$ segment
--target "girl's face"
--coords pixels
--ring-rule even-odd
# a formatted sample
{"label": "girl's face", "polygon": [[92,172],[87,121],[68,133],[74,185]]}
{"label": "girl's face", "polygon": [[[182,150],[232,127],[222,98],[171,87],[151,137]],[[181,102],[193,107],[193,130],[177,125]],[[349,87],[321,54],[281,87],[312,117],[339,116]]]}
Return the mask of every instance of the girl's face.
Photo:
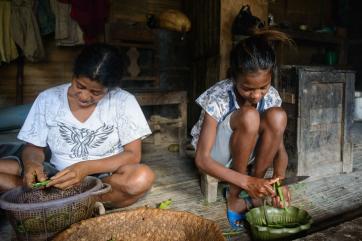
{"label": "girl's face", "polygon": [[242,98],[244,100],[250,104],[255,105],[265,96],[269,89],[271,85],[271,81],[272,77],[270,70],[260,70],[254,73],[241,74],[234,82],[236,89],[238,93]]}
{"label": "girl's face", "polygon": [[80,107],[88,107],[93,105],[97,103],[104,97],[107,92],[107,88],[106,88],[102,85],[101,84],[86,77],[73,77],[70,88],[69,95],[75,99]]}

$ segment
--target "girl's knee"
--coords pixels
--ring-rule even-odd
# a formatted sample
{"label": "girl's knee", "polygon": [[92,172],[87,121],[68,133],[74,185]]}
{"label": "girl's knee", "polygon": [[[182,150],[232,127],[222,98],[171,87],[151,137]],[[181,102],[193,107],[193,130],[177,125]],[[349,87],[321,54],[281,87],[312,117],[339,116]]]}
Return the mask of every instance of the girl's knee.
{"label": "girl's knee", "polygon": [[242,107],[237,111],[236,111],[231,120],[231,127],[236,130],[240,129],[241,130],[245,133],[253,133],[257,134],[259,129],[260,121],[260,117],[259,113],[255,108],[251,107]]}
{"label": "girl's knee", "polygon": [[263,118],[267,127],[267,128],[271,128],[274,132],[279,132],[283,133],[286,127],[287,123],[287,115],[285,111],[280,107],[273,107],[265,111]]}

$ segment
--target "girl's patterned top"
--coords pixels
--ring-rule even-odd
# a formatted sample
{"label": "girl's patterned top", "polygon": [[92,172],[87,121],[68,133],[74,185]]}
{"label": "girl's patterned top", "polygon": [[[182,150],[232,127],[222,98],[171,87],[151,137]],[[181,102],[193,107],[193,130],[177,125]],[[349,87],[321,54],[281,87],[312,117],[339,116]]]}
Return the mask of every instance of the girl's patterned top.
{"label": "girl's patterned top", "polygon": [[[218,82],[203,93],[196,99],[196,103],[201,106],[202,110],[200,117],[198,121],[194,126],[191,131],[192,139],[192,145],[196,148],[204,117],[206,112],[212,117],[219,123],[227,116],[232,112],[240,108],[236,100],[236,97],[233,90],[234,86],[232,79],[227,79]],[[274,107],[280,107],[282,102],[282,101],[276,89],[271,86],[266,94],[257,105],[257,110],[261,113],[269,108]]]}

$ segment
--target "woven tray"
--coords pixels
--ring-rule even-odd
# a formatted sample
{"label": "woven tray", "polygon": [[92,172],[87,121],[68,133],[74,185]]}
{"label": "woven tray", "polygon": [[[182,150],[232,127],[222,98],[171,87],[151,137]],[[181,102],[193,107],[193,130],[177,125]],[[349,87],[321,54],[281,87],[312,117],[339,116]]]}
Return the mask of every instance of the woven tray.
{"label": "woven tray", "polygon": [[197,241],[201,240],[214,241],[226,241],[217,224],[212,221],[208,220],[187,212],[175,211],[147,208],[140,208],[134,210],[112,213],[82,221],[80,223],[74,224],[69,228],[58,235],[53,241],[80,241],[84,240],[91,241],[127,241],[131,240],[138,241],[163,241],[167,240],[178,241]]}

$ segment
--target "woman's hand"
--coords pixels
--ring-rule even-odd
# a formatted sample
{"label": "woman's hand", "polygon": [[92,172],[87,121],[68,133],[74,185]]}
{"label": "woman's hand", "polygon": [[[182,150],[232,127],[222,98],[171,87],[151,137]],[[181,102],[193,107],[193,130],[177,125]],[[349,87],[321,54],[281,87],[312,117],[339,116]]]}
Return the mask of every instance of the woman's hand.
{"label": "woman's hand", "polygon": [[254,177],[248,176],[244,187],[241,187],[246,191],[247,191],[250,197],[253,198],[259,198],[267,196],[271,196],[274,197],[275,193],[271,185],[279,180],[279,178],[267,179],[258,178]]}
{"label": "woman's hand", "polygon": [[36,182],[41,182],[47,180],[47,177],[43,170],[43,163],[35,161],[26,161],[28,162],[24,162],[24,173],[23,182],[26,186],[31,187],[32,187],[32,184]]}
{"label": "woman's hand", "polygon": [[52,180],[48,183],[47,187],[53,186],[57,188],[64,189],[70,188],[71,187],[76,184],[80,183],[87,175],[87,166],[80,162],[72,165],[59,172],[54,176],[49,179]]}

